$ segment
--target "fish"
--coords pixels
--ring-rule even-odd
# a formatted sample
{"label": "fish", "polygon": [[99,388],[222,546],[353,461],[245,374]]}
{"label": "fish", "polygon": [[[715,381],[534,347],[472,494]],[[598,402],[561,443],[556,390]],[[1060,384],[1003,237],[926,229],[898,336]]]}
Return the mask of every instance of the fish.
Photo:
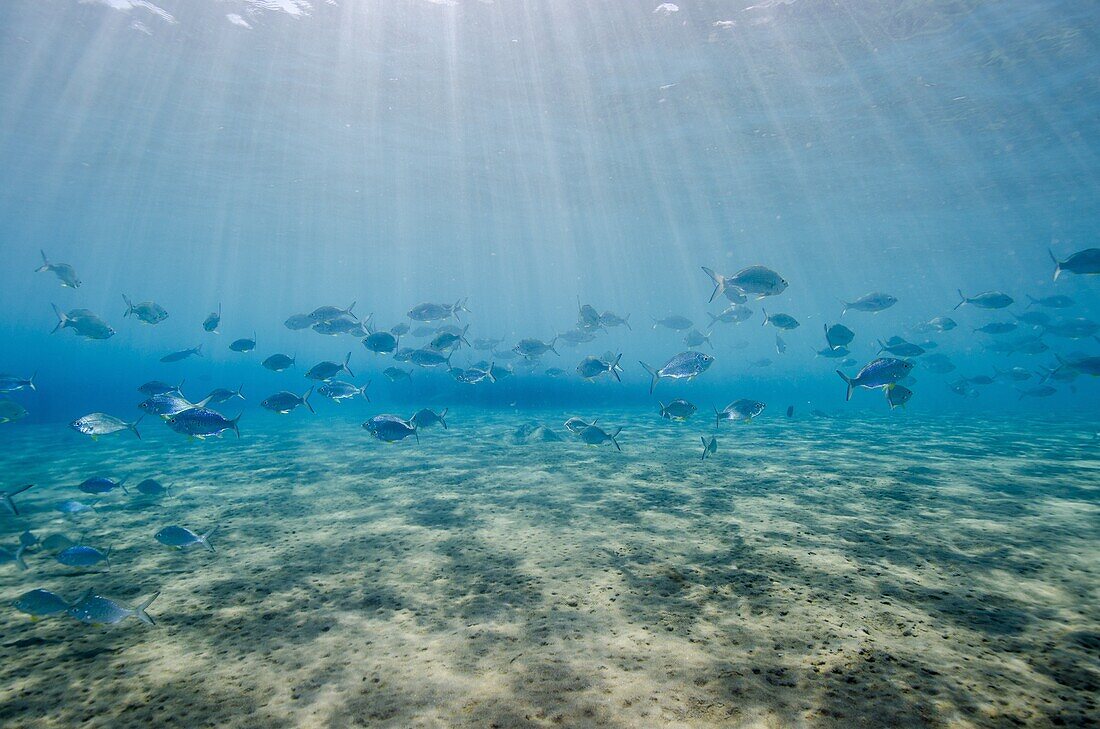
{"label": "fish", "polygon": [[25,530],[20,536],[19,540],[21,545],[22,545],[28,549],[36,548],[39,544],[39,538],[34,533],[29,530]]}
{"label": "fish", "polygon": [[496,374],[493,369],[492,365],[488,365],[488,369],[481,369],[476,367],[472,367],[467,369],[457,368],[451,368],[449,372],[455,380],[463,384],[474,385],[479,383],[487,379],[492,383],[496,383]]}
{"label": "fish", "polygon": [[78,600],[71,604],[67,611],[69,616],[81,622],[92,624],[116,624],[130,617],[136,617],[143,622],[149,625],[156,625],[155,621],[146,611],[150,606],[160,595],[159,591],[153,594],[134,608],[128,608],[110,599],[94,594],[93,590],[88,590]]}
{"label": "fish", "polygon": [[835,324],[831,326],[824,324],[825,337],[829,348],[835,350],[847,347],[854,339],[855,333],[847,327],[841,324]]}
{"label": "fish", "polygon": [[80,287],[81,282],[73,266],[65,263],[61,263],[55,264],[50,262],[44,250],[39,250],[43,261],[43,265],[36,269],[35,273],[50,272],[54,274],[60,282],[61,286],[75,289]]}
{"label": "fish", "polygon": [[352,398],[359,396],[370,403],[370,399],[367,394],[367,390],[371,383],[369,380],[364,386],[358,387],[353,384],[336,380],[325,382],[317,388],[318,394],[328,398],[337,403],[343,400]]}
{"label": "fish", "polygon": [[549,351],[557,355],[559,354],[554,347],[557,338],[556,336],[548,343],[544,342],[538,339],[530,338],[521,339],[511,350],[517,354],[529,359],[538,357]]}
{"label": "fish", "polygon": [[200,439],[204,439],[211,436],[220,436],[225,431],[231,429],[240,437],[239,425],[240,415],[231,420],[208,408],[193,408],[179,413],[168,419],[167,424],[174,431],[181,434]]}
{"label": "fish", "polygon": [[211,552],[216,551],[208,539],[219,529],[219,525],[214,527],[204,534],[198,534],[184,527],[173,525],[159,530],[154,537],[156,541],[166,546],[175,548],[181,551],[200,546]]}
{"label": "fish", "polygon": [[419,438],[416,424],[406,421],[395,415],[383,414],[371,418],[363,423],[362,427],[372,434],[375,438],[384,442],[396,442],[413,435],[419,445]]}
{"label": "fish", "polygon": [[289,317],[284,323],[287,328],[294,331],[300,330],[312,327],[315,322],[309,314],[297,314]]}
{"label": "fish", "polygon": [[786,417],[788,418],[792,418],[794,414],[794,405],[789,405],[786,411]]}
{"label": "fish", "polygon": [[576,368],[577,373],[585,380],[593,380],[602,374],[609,373],[613,375],[617,381],[622,382],[619,373],[623,371],[619,363],[623,354],[619,353],[612,362],[593,356],[585,357]]}
{"label": "fish", "polygon": [[597,418],[589,423],[578,417],[570,417],[564,424],[565,429],[573,435],[578,436],[587,428],[593,425],[595,425],[598,420]]}
{"label": "fish", "polygon": [[1019,382],[1028,380],[1032,377],[1032,373],[1022,367],[1013,367],[1005,371],[1000,370],[994,366],[995,378],[1007,382]]}
{"label": "fish", "polygon": [[1014,315],[1017,320],[1026,324],[1033,326],[1046,326],[1051,320],[1050,315],[1039,311],[1027,311],[1018,315]]}
{"label": "fish", "polygon": [[108,435],[125,430],[131,430],[137,438],[141,438],[137,427],[144,416],[139,417],[136,421],[128,423],[116,417],[104,413],[96,412],[81,417],[70,423],[70,428],[80,433],[91,436],[94,440],[103,435]]}
{"label": "fish", "polygon": [[63,329],[72,329],[75,335],[83,338],[95,340],[105,340],[115,335],[115,331],[97,315],[86,309],[75,309],[64,314],[55,304],[51,304],[58,320],[51,334]]}
{"label": "fish", "polygon": [[674,356],[659,369],[654,369],[639,360],[639,364],[651,375],[650,395],[660,379],[693,379],[707,370],[714,363],[714,357],[701,352],[685,351]]}
{"label": "fish", "polygon": [[92,567],[103,561],[106,565],[106,570],[110,571],[110,547],[104,552],[97,548],[86,545],[73,545],[63,550],[55,556],[56,561],[63,565],[71,567]]}
{"label": "fish", "polygon": [[396,382],[402,379],[411,379],[412,370],[410,371],[395,367],[390,367],[383,370],[383,375],[392,382]]}
{"label": "fish", "polygon": [[815,354],[818,356],[828,358],[845,358],[850,354],[850,350],[846,347],[842,346],[835,349],[828,347],[821,350],[815,350]]}
{"label": "fish", "polygon": [[689,329],[693,326],[693,322],[689,319],[680,315],[671,315],[667,317],[659,320],[654,318],[653,328],[655,329],[659,326],[676,331],[683,331]]}
{"label": "fish", "polygon": [[878,343],[880,347],[879,353],[885,351],[900,357],[916,357],[925,353],[925,349],[916,344],[903,340],[891,342],[884,342],[880,340]]}
{"label": "fish", "polygon": [[209,393],[206,398],[194,406],[201,407],[208,405],[220,405],[234,398],[238,398],[242,401],[246,399],[243,395],[243,383],[236,391],[225,388],[216,388]]}
{"label": "fish", "polygon": [[149,478],[143,480],[136,485],[136,490],[143,495],[150,496],[171,495],[169,487],[163,485],[157,480]]}
{"label": "fish", "polygon": [[172,352],[160,358],[160,362],[165,363],[175,363],[189,358],[192,356],[201,356],[202,345],[201,344],[193,348]]}
{"label": "fish", "polygon": [[453,353],[444,356],[440,353],[427,349],[422,348],[411,351],[407,360],[420,367],[429,368],[449,365],[450,359]]}
{"label": "fish", "polygon": [[430,427],[436,424],[440,424],[446,430],[448,426],[445,420],[448,410],[446,407],[440,414],[426,408],[417,411],[408,421],[417,429],[421,429],[426,427]]}
{"label": "fish", "polygon": [[400,337],[406,335],[410,330],[410,325],[405,322],[401,322],[391,327],[390,332],[392,334],[396,337]]}
{"label": "fish", "polygon": [[592,446],[597,446],[609,441],[615,446],[618,451],[622,450],[617,438],[624,428],[620,427],[612,434],[599,427],[593,424],[588,426],[579,433],[579,438],[585,443]]}
{"label": "fish", "polygon": [[777,354],[782,354],[786,352],[787,348],[785,341],[781,338],[779,334],[776,334],[775,341],[775,345]]}
{"label": "fish", "polygon": [[1056,388],[1048,385],[1040,385],[1025,390],[1023,389],[1017,389],[1019,396],[1018,400],[1022,400],[1027,397],[1032,397],[1037,398],[1048,397],[1057,394]]}
{"label": "fish", "polygon": [[942,332],[949,331],[956,328],[957,324],[954,320],[948,317],[936,317],[913,328],[919,333],[935,331]]}
{"label": "fish", "polygon": [[347,317],[342,316],[335,319],[324,321],[320,321],[313,324],[312,329],[316,333],[327,336],[349,335],[360,336],[365,336],[367,332],[360,321]]}
{"label": "fish", "polygon": [[67,500],[57,504],[56,510],[66,516],[73,516],[90,511],[95,511],[94,501],[93,504],[85,504],[81,502],[72,500]]}
{"label": "fish", "polygon": [[42,588],[38,588],[24,593],[11,603],[14,608],[19,611],[36,618],[46,617],[66,610],[70,607],[70,603],[58,594]]}
{"label": "fish", "polygon": [[724,279],[724,290],[728,291],[731,287],[746,295],[753,294],[759,299],[769,296],[779,295],[786,290],[788,283],[775,271],[760,265],[754,265],[743,269]]}
{"label": "fish", "polygon": [[589,304],[581,304],[578,296],[578,327],[587,329],[600,328],[602,327],[600,315],[594,307]]}
{"label": "fish", "polygon": [[954,307],[956,310],[965,304],[969,304],[979,308],[990,309],[999,309],[1004,308],[1015,302],[1009,295],[997,291],[985,292],[973,297],[968,297],[963,294],[961,290],[957,290],[961,301]]}
{"label": "fish", "polygon": [[443,331],[437,334],[429,343],[429,347],[436,350],[444,350],[452,347],[456,347],[463,343],[470,347],[470,343],[465,336],[469,328],[469,324],[459,333]]}
{"label": "fish", "polygon": [[692,403],[683,399],[671,400],[668,405],[659,402],[660,413],[661,417],[672,420],[680,421],[684,421],[691,417],[696,411],[697,407]]}
{"label": "fish", "polygon": [[1084,374],[1095,377],[1100,375],[1100,356],[1071,356],[1064,358],[1056,355],[1059,365],[1051,373],[1068,372],[1072,372],[1080,374]]}
{"label": "fish", "polygon": [[0,562],[14,562],[20,571],[27,571],[28,567],[24,558],[24,554],[27,548],[22,544],[13,552],[4,547],[0,547]]}
{"label": "fish", "polygon": [[577,329],[573,329],[558,335],[557,337],[568,344],[573,345],[590,342],[595,339],[595,335],[591,330]]}
{"label": "fish", "polygon": [[0,398],[0,424],[14,422],[20,420],[28,415],[28,411],[18,403],[12,400],[5,398]]}
{"label": "fish", "polygon": [[717,315],[707,313],[711,320],[709,325],[712,329],[717,323],[737,324],[748,320],[753,314],[753,309],[736,303],[731,305]]}
{"label": "fish", "polygon": [[138,388],[139,392],[148,396],[152,396],[167,393],[174,392],[179,393],[186,381],[182,380],[178,385],[173,385],[159,381],[150,381],[145,383]]}
{"label": "fish", "polygon": [[0,491],[0,503],[5,511],[16,516],[20,515],[19,509],[11,497],[24,493],[36,485],[32,483],[19,487],[12,491]]}
{"label": "fish", "polygon": [[892,295],[879,292],[873,292],[864,295],[851,302],[842,301],[843,306],[842,315],[846,313],[850,310],[871,313],[878,313],[895,305],[899,300]]}
{"label": "fish", "polygon": [[1035,306],[1040,306],[1048,308],[1068,308],[1074,306],[1075,302],[1071,297],[1064,295],[1054,295],[1045,297],[1038,299],[1029,295],[1027,297],[1029,300],[1028,308]]}
{"label": "fish", "polygon": [[333,306],[322,306],[315,309],[305,316],[313,323],[332,321],[342,317],[349,317],[353,319],[358,320],[353,310],[357,302],[352,302],[349,306],[343,309]]}
{"label": "fish", "polygon": [[793,317],[784,313],[770,315],[762,308],[764,316],[762,325],[765,326],[771,324],[777,328],[785,330],[792,330],[800,326],[799,322]]}
{"label": "fish", "polygon": [[470,312],[466,305],[466,299],[456,301],[454,305],[424,303],[417,305],[407,312],[407,317],[415,321],[428,322],[458,318],[461,311]]}
{"label": "fish", "polygon": [[1076,252],[1064,261],[1059,261],[1049,248],[1048,252],[1055,265],[1053,280],[1057,281],[1062,272],[1067,272],[1082,275],[1093,275],[1100,274],[1100,248],[1090,248]]}
{"label": "fish", "polygon": [[913,362],[892,358],[877,358],[862,368],[854,378],[850,378],[839,370],[835,371],[847,385],[846,401],[850,400],[854,389],[858,387],[872,389],[894,384],[909,374],[913,367]]}
{"label": "fish", "polygon": [[291,357],[281,353],[277,353],[269,356],[261,363],[263,367],[271,371],[277,372],[281,372],[295,365],[296,361],[296,357]]}
{"label": "fish", "polygon": [[211,396],[198,403],[191,403],[178,392],[169,392],[152,396],[139,404],[139,408],[146,414],[157,415],[167,418],[185,410],[197,407],[204,407],[209,403]]}
{"label": "fish", "polygon": [[34,380],[37,375],[37,371],[28,378],[24,379],[10,374],[0,374],[0,394],[8,394],[20,391],[25,389],[33,391],[37,390]]}
{"label": "fish", "polygon": [[308,370],[305,375],[307,378],[315,380],[326,381],[331,379],[341,372],[345,372],[351,377],[355,376],[350,369],[348,365],[350,361],[351,352],[347,352],[343,364],[329,361],[323,361],[315,365]]}
{"label": "fish", "polygon": [[911,390],[900,384],[896,384],[884,387],[885,397],[891,410],[898,407],[902,407],[912,398],[913,394]]}
{"label": "fish", "polygon": [[717,296],[725,292],[728,285],[726,277],[705,266],[701,270],[708,276],[709,276],[714,284],[714,288],[710,297],[707,303],[712,303]]}
{"label": "fish", "polygon": [[1016,330],[1018,326],[1017,322],[992,322],[972,330],[976,332],[993,335],[999,335],[1009,333]]}
{"label": "fish", "polygon": [[1079,339],[1095,335],[1100,329],[1100,325],[1084,317],[1079,317],[1072,319],[1065,319],[1047,324],[1044,328],[1044,334],[1051,334],[1062,338]]}
{"label": "fish", "polygon": [[240,353],[245,353],[253,351],[256,346],[256,337],[255,332],[252,338],[243,338],[235,340],[229,345],[229,350]]}
{"label": "fish", "polygon": [[219,334],[218,327],[220,325],[222,308],[219,302],[218,311],[209,313],[202,323],[202,327],[205,332],[210,333]]}
{"label": "fish", "polygon": [[632,330],[629,321],[630,313],[622,317],[610,311],[605,311],[600,314],[599,319],[600,326],[607,328],[611,328],[625,325],[628,330]]}
{"label": "fish", "polygon": [[481,351],[492,351],[504,341],[503,339],[482,338],[473,340],[473,349]]}
{"label": "fish", "polygon": [[731,402],[721,410],[714,408],[716,416],[716,430],[718,429],[721,421],[725,420],[748,423],[761,414],[767,406],[762,402],[743,398]]}
{"label": "fish", "polygon": [[703,449],[701,460],[705,460],[707,456],[716,453],[717,445],[716,436],[712,436],[709,440],[705,437],[701,437]]}
{"label": "fish", "polygon": [[278,414],[288,414],[298,407],[302,405],[306,406],[312,414],[316,412],[309,402],[309,398],[312,394],[314,389],[312,386],[304,395],[300,396],[287,391],[281,391],[270,396],[261,401],[261,406]]}
{"label": "fish", "polygon": [[995,380],[991,377],[986,375],[979,375],[970,378],[966,378],[969,383],[973,385],[987,386],[993,384]]}
{"label": "fish", "polygon": [[123,316],[125,317],[134,316],[141,322],[151,325],[156,325],[168,318],[168,312],[160,305],[152,301],[146,301],[135,305],[124,293],[122,297],[127,305],[127,309]]}
{"label": "fish", "polygon": [[397,350],[399,343],[398,337],[391,332],[381,331],[369,333],[367,337],[362,340],[362,344],[367,350],[380,354],[390,354]]}
{"label": "fish", "polygon": [[709,335],[703,333],[694,328],[692,328],[684,338],[684,345],[689,348],[700,346],[705,343],[714,348],[709,336]]}
{"label": "fish", "polygon": [[78,487],[80,491],[90,494],[101,494],[108,493],[117,488],[121,489],[125,493],[129,493],[125,487],[124,483],[125,479],[121,479],[117,481],[111,479],[107,477],[92,477],[82,482]]}

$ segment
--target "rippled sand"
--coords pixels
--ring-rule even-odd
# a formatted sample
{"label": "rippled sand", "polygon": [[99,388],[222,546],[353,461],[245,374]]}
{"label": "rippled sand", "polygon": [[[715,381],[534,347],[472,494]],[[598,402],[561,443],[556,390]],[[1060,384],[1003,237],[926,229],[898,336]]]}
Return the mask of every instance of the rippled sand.
{"label": "rippled sand", "polygon": [[[242,440],[189,442],[150,424],[140,442],[124,435],[94,443],[50,426],[0,431],[2,489],[30,480],[41,485],[19,498],[24,517],[0,516],[2,544],[13,546],[24,527],[113,547],[111,573],[78,573],[40,553],[29,555],[30,572],[0,563],[0,600],[40,586],[74,597],[88,586],[131,605],[157,589],[153,628],[132,619],[112,627],[88,627],[62,616],[34,622],[8,606],[0,610],[0,724],[6,727],[137,726],[603,727],[792,726],[860,727],[1085,726],[1098,720],[1100,472],[1096,424],[886,418],[869,421],[769,418],[750,426],[723,426],[716,455],[701,463],[699,435],[714,431],[707,417],[676,425],[648,413],[574,413],[624,427],[621,452],[571,442],[512,444],[511,433],[530,419],[561,429],[564,413],[450,412],[450,430],[424,431],[421,444],[380,445],[357,426],[367,410],[325,416],[246,414]],[[82,498],[75,485],[96,474],[161,478],[177,495],[163,501],[115,492],[100,501],[98,514],[68,522],[50,509],[64,498]],[[171,551],[152,540],[157,529],[175,522],[202,532],[218,523],[217,553]]]}

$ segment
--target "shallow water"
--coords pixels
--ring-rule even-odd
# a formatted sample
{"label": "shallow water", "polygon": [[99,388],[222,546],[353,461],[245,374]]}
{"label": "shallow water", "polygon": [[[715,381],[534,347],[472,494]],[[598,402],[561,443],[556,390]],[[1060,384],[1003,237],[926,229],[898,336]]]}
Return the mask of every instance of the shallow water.
{"label": "shallow water", "polygon": [[[6,726],[145,725],[292,726],[924,726],[1085,725],[1096,716],[1094,655],[1100,637],[1095,550],[1100,482],[1095,423],[998,419],[879,419],[801,418],[721,428],[718,452],[700,464],[702,417],[679,425],[642,410],[601,411],[601,422],[623,426],[621,450],[564,442],[512,443],[517,427],[534,420],[562,434],[563,412],[453,409],[446,429],[423,430],[420,443],[379,444],[359,427],[361,405],[317,417],[256,417],[237,439],[192,443],[150,423],[139,442],[127,434],[94,443],[37,426],[3,434],[0,468],[40,484],[17,500],[24,514],[11,525],[113,547],[110,573],[73,573],[41,551],[27,556],[31,572],[0,567],[0,600],[13,599],[32,584],[72,596],[90,586],[128,605],[162,590],[151,609],[156,629],[131,621],[109,628],[88,628],[61,616],[33,623],[11,610],[0,613],[0,719]],[[98,502],[97,513],[68,521],[50,510],[92,472],[127,478],[159,477],[174,493],[160,500],[114,491]],[[154,542],[153,533],[173,522],[204,532],[216,524],[215,551],[175,552]]]}

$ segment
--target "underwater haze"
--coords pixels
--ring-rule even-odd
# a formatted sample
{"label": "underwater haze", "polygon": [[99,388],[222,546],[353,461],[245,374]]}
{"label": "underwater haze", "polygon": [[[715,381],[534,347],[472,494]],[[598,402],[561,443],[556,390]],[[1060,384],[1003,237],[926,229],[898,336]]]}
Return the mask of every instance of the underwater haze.
{"label": "underwater haze", "polygon": [[0,10],[0,455],[0,722],[7,726],[746,726],[1096,726],[1100,504],[1100,9],[1080,1],[784,0],[641,2],[461,0],[6,0]]}

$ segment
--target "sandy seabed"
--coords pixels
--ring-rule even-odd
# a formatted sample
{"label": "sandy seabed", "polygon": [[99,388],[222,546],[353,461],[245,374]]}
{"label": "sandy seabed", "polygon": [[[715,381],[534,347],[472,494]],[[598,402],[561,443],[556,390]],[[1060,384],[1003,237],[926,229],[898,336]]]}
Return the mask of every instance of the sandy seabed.
{"label": "sandy seabed", "polygon": [[[624,427],[621,452],[570,441],[513,443],[513,430],[529,420],[545,423],[562,435],[565,413],[452,410],[448,429],[423,430],[420,441],[384,446],[358,427],[368,405],[330,417],[247,413],[241,440],[191,442],[150,423],[139,442],[126,434],[93,443],[58,426],[8,427],[0,433],[0,489],[34,481],[39,486],[17,498],[23,516],[0,515],[0,543],[13,550],[23,529],[112,548],[110,572],[64,568],[43,548],[27,555],[28,572],[0,563],[0,725],[7,727],[544,727],[907,727],[1096,726],[1100,721],[1100,452],[1096,423],[899,417],[870,420],[764,418],[750,426],[722,426],[717,454],[702,462],[699,435],[713,433],[713,422],[701,414],[681,425],[644,412],[574,413]],[[133,619],[108,627],[86,626],[64,615],[33,621],[7,604],[37,586],[74,598],[88,587],[131,606],[158,589],[154,628]],[[171,499],[108,493],[93,514],[68,520],[52,509],[63,499],[92,500],[75,487],[92,475],[158,479],[174,489]],[[152,538],[168,524],[218,531],[211,540],[218,552],[170,550]]]}

